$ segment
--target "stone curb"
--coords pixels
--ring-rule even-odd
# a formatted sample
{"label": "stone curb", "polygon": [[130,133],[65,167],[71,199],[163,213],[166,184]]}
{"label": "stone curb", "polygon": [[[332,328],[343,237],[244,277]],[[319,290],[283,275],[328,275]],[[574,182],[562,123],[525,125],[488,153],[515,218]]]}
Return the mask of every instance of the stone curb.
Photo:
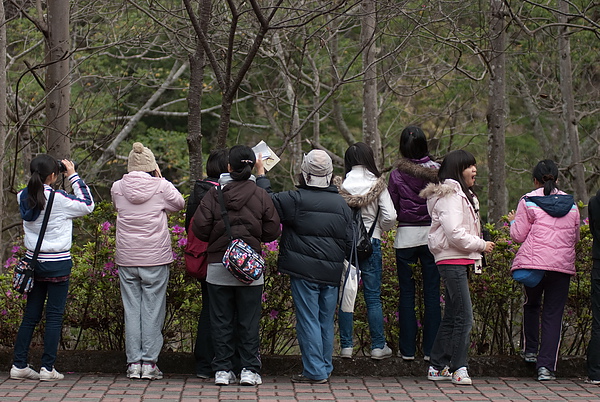
{"label": "stone curb", "polygon": [[[419,358],[408,362],[396,357],[380,360],[376,360],[361,356],[350,359],[334,358],[334,368],[333,375],[361,377],[400,377],[404,376],[423,377],[426,373],[428,363]],[[125,353],[120,351],[59,351],[57,362],[57,369],[62,372],[93,373],[123,373],[126,369],[126,360]],[[469,371],[472,376],[483,377],[535,377],[535,365],[526,363],[519,356],[475,356],[469,358]],[[262,356],[263,367],[262,374],[269,376],[287,376],[300,373],[302,368],[300,356]],[[162,352],[158,363],[163,373],[176,374],[194,374],[194,358],[192,353]],[[564,378],[586,377],[586,361],[585,356],[559,357],[557,375]],[[0,368],[9,369],[12,363],[12,349],[4,348],[0,352]],[[30,360],[36,369],[39,364],[41,350],[32,350]]]}

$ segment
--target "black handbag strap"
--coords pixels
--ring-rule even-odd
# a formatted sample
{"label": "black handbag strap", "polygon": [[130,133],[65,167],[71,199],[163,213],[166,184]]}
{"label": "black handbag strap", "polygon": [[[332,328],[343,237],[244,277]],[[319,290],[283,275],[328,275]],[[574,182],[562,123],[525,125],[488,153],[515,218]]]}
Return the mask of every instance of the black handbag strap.
{"label": "black handbag strap", "polygon": [[218,200],[221,208],[221,215],[225,226],[226,232],[231,242],[233,239],[228,214],[224,201],[224,199],[221,186],[217,184],[216,188],[218,196]]}
{"label": "black handbag strap", "polygon": [[47,226],[54,199],[55,191],[51,189],[51,191],[46,207],[42,223],[35,249],[33,254],[32,261],[33,262],[37,261]]}
{"label": "black handbag strap", "polygon": [[370,229],[369,228],[368,237],[371,239],[374,232],[375,226],[377,225],[377,221],[380,213],[380,207],[378,206],[377,212],[374,219],[373,223]]}

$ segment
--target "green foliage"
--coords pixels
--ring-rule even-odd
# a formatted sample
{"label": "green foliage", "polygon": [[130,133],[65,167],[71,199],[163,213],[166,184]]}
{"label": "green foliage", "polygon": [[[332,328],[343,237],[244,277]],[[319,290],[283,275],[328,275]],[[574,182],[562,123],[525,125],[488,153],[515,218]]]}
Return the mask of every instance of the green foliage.
{"label": "green foliage", "polygon": [[[114,263],[115,233],[115,211],[109,202],[100,202],[93,213],[75,221],[72,253],[74,264],[64,321],[62,348],[70,349],[124,350],[123,310],[120,296],[117,267]],[[523,294],[522,287],[511,278],[510,271],[512,260],[519,247],[510,240],[508,223],[500,227],[486,226],[497,246],[487,257],[487,265],[482,275],[472,275],[470,283],[475,321],[471,335],[471,355],[512,355],[520,352],[520,341]],[[163,330],[165,350],[190,352],[195,342],[197,322],[202,304],[201,290],[198,282],[185,274],[183,251],[187,240],[183,226],[184,213],[170,214],[169,223],[175,259],[171,267],[167,298],[167,314]],[[267,262],[260,327],[262,354],[299,354],[295,333],[295,318],[288,276],[277,272],[278,241],[263,245],[263,253]],[[591,320],[590,300],[591,244],[592,240],[588,224],[581,226],[581,239],[577,246],[577,274],[571,281],[568,303],[565,310],[561,354],[582,355],[589,339]],[[383,307],[385,336],[391,348],[397,349],[398,331],[398,290],[393,242],[395,233],[391,230],[382,236],[382,249],[383,269],[381,294]],[[3,324],[0,328],[0,345],[11,346],[15,339],[25,303],[24,298],[11,290],[11,271],[24,252],[22,245],[11,248],[12,255],[5,263],[5,274],[0,275],[0,312]],[[354,315],[354,335],[356,348],[366,354],[370,349],[370,338],[363,294],[359,290]],[[420,323],[424,314],[421,270],[417,264],[414,268],[414,278],[417,284],[416,309],[419,322],[418,349],[422,335]],[[34,344],[40,344],[43,332],[43,324],[36,329]]]}

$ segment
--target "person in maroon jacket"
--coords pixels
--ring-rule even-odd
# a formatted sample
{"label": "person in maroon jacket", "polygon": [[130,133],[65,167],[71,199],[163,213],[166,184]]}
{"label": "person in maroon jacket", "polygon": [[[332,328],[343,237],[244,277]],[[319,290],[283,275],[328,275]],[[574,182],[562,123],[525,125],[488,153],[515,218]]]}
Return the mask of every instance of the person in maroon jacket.
{"label": "person in maroon jacket", "polygon": [[415,282],[413,272],[413,264],[420,262],[423,281],[423,298],[425,309],[423,323],[423,342],[422,346],[424,359],[428,361],[441,319],[440,296],[440,276],[432,254],[427,245],[427,237],[431,223],[431,218],[427,212],[426,199],[420,197],[419,193],[429,183],[438,181],[437,175],[440,165],[429,157],[426,135],[420,127],[408,126],[401,133],[399,150],[402,156],[396,169],[391,172],[388,188],[396,210],[398,224],[394,246],[396,250],[397,273],[399,282],[399,355],[405,360],[414,360],[416,352],[416,340],[418,324],[415,309]]}

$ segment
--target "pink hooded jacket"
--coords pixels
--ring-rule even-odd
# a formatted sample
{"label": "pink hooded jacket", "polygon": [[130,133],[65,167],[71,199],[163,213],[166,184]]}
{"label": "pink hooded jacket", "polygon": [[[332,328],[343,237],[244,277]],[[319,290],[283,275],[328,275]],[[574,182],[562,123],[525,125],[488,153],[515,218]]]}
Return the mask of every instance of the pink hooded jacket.
{"label": "pink hooded jacket", "polygon": [[[537,269],[561,272],[571,275],[575,275],[575,246],[579,239],[580,214],[577,207],[574,203],[563,217],[552,217],[534,202],[524,197],[544,196],[543,188],[539,188],[525,195],[519,202],[513,223],[510,228],[510,236],[515,242],[522,243],[514,259],[511,271],[518,269]],[[559,191],[552,194],[567,195],[563,192]]]}
{"label": "pink hooded jacket", "polygon": [[116,254],[115,261],[117,265],[135,267],[165,265],[171,263],[174,259],[171,246],[171,240],[167,222],[167,212],[175,212],[184,208],[185,202],[182,196],[172,183],[163,178],[153,177],[147,173],[139,171],[134,171],[124,175],[122,179],[115,182],[111,189],[111,196],[118,214],[116,228]]}

